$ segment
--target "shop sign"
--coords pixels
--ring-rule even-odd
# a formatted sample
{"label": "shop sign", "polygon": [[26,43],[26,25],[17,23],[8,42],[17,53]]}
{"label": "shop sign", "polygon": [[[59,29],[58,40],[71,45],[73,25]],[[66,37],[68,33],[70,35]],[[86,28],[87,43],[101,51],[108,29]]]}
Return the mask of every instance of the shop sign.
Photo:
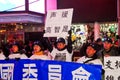
{"label": "shop sign", "polygon": [[18,22],[30,22],[43,23],[43,17],[42,16],[32,15],[28,14],[24,14],[20,15],[21,14],[17,14],[9,15],[11,14],[7,15],[1,15],[0,18],[0,23],[5,23]]}

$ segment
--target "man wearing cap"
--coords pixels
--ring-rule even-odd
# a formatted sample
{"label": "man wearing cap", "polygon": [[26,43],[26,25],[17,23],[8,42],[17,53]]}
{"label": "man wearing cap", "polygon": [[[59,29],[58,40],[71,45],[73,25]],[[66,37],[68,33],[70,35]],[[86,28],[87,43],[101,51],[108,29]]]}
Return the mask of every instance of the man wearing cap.
{"label": "man wearing cap", "polygon": [[97,52],[97,45],[94,43],[92,43],[88,45],[86,49],[86,53],[85,56],[82,57],[77,60],[78,63],[82,63],[91,64],[95,64],[102,65],[102,63],[100,59],[98,59]]}
{"label": "man wearing cap", "polygon": [[24,51],[20,50],[19,44],[15,43],[13,45],[12,43],[10,54],[8,57],[8,59],[17,59],[15,60],[24,59],[28,59],[28,57],[26,56]]}
{"label": "man wearing cap", "polygon": [[[97,54],[98,50],[97,45],[95,43],[91,43],[87,46],[86,51],[86,52],[85,56],[82,57],[77,60],[77,63],[92,64],[97,65],[101,65],[102,67],[103,69],[103,64],[102,61],[98,58]],[[104,74],[104,68],[103,70],[102,68],[102,73],[100,74]]]}
{"label": "man wearing cap", "polygon": [[[105,57],[114,56],[120,56],[118,49],[119,51],[118,47],[114,46],[112,39],[108,37],[106,37],[105,39],[104,37],[103,44],[103,49],[100,50],[97,54],[98,56],[101,60],[104,65],[104,61]],[[104,80],[104,74],[103,76],[103,80]]]}
{"label": "man wearing cap", "polygon": [[42,44],[40,41],[35,41],[33,45],[33,54],[29,59],[35,60],[36,59],[46,60],[50,60],[50,59],[46,54],[48,53],[46,53]]}
{"label": "man wearing cap", "polygon": [[103,49],[102,53],[105,57],[112,56],[119,56],[120,55],[118,51],[118,47],[115,47],[113,43],[111,38],[108,37],[104,39],[103,45]]}
{"label": "man wearing cap", "polygon": [[[72,44],[70,43],[71,41],[70,37],[67,41],[67,44],[64,38],[62,37],[61,37],[57,39],[56,42],[55,46],[52,51],[51,53],[52,59],[52,60],[63,61],[71,62],[72,60]],[[69,40],[70,40],[70,41],[69,42]]]}
{"label": "man wearing cap", "polygon": [[102,60],[103,63],[104,61],[104,57],[115,56],[120,56],[119,52],[119,48],[115,46],[114,45],[111,38],[107,37],[105,39],[104,37],[103,45],[103,49],[102,49],[97,53],[98,57]]}

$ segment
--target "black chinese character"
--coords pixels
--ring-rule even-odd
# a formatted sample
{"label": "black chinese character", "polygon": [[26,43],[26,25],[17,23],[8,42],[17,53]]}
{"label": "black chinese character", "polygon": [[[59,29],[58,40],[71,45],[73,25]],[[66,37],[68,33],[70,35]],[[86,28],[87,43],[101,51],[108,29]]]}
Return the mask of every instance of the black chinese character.
{"label": "black chinese character", "polygon": [[107,67],[105,68],[113,69],[115,69],[111,67],[111,61],[109,59],[107,63],[106,61],[106,65]]}
{"label": "black chinese character", "polygon": [[68,12],[69,11],[64,11],[63,13],[62,11],[62,16],[63,18],[67,18]]}
{"label": "black chinese character", "polygon": [[120,80],[120,76],[118,76],[118,80]]}
{"label": "black chinese character", "polygon": [[56,17],[57,12],[56,14],[56,12],[51,12],[50,18],[55,17]]}
{"label": "black chinese character", "polygon": [[120,61],[116,61],[115,63],[116,65],[115,66],[117,69],[120,68]]}
{"label": "black chinese character", "polygon": [[46,27],[45,33],[46,32],[47,33],[51,33],[51,27]]}
{"label": "black chinese character", "polygon": [[60,29],[59,25],[58,28],[56,25],[55,29],[55,33],[59,33]]}
{"label": "black chinese character", "polygon": [[63,29],[62,32],[67,32],[68,30],[68,26],[66,24],[64,27],[63,25]]}
{"label": "black chinese character", "polygon": [[106,80],[114,80],[114,76],[110,75],[109,74],[106,78]]}

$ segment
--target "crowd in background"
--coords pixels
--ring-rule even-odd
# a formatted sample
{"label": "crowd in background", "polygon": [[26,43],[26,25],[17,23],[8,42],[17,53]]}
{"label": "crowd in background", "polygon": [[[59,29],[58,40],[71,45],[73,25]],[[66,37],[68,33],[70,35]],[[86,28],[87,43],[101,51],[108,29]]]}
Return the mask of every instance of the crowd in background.
{"label": "crowd in background", "polygon": [[[73,52],[72,45],[73,41],[71,40],[71,36],[70,36],[65,39],[61,37],[56,40],[53,45],[50,41],[49,38],[43,37],[38,41],[27,41],[29,42],[25,44],[21,43],[23,42],[11,41],[6,44],[2,44],[1,48],[0,49],[0,58],[1,60],[5,60],[16,59],[16,60],[23,59],[29,59],[33,60],[37,59],[46,60],[55,60],[62,61],[73,62],[72,60]],[[81,57],[75,61],[73,61],[77,63],[92,64],[97,64],[103,66],[104,64],[104,59],[105,57],[114,56],[120,56],[120,48],[119,44],[118,44],[110,37],[106,36],[103,38],[99,38],[95,41],[91,41],[94,39],[88,38],[87,39],[85,43],[84,43],[80,49],[79,55],[80,54],[82,54],[82,57]],[[104,74],[104,67],[102,70],[102,74]],[[118,41],[120,39],[119,35],[118,37]]]}
{"label": "crowd in background", "polygon": [[[44,36],[41,40],[37,41],[29,41],[25,44],[21,43],[23,42],[11,41],[6,44],[2,44],[0,51],[0,53],[4,55],[5,57],[5,59],[12,58],[13,54],[24,54],[25,59],[28,58],[29,58],[34,55],[36,51],[34,50],[37,50],[36,47],[40,47],[41,49],[38,51],[44,51],[38,55],[42,55],[44,54],[50,57],[48,58],[51,59],[53,58],[53,56],[50,56],[54,53],[57,53],[55,52],[57,51],[53,52],[54,48],[57,48],[57,50],[60,51],[59,53],[64,53],[64,50],[63,52],[64,48],[67,49],[68,53],[71,53],[71,57],[73,52],[72,49],[72,42],[69,38],[67,41],[68,41],[66,44],[66,40],[64,38],[60,38],[56,40],[57,41],[53,43],[55,44],[51,44],[51,43],[48,38],[44,38]],[[92,42],[94,41],[90,41],[90,38],[87,39],[85,43],[84,43],[80,49],[80,54],[84,55],[82,56],[86,55],[86,51],[88,46],[91,44],[95,45],[96,46],[95,49],[97,52],[97,56],[99,57],[104,55],[107,56],[118,56],[119,54],[120,46],[119,48],[118,44],[112,42],[114,42],[112,38],[108,37],[103,38],[105,39],[98,38],[96,41]],[[60,58],[64,57],[65,59],[66,53],[63,57],[63,54],[61,55],[62,57]],[[59,47],[61,48],[62,45],[63,47],[63,49],[61,49],[60,49],[57,47],[61,46]],[[60,57],[60,54],[57,54],[57,57]],[[66,45],[59,44],[57,43],[62,43]],[[1,58],[3,58],[2,55]],[[68,60],[71,61],[73,60]],[[38,54],[37,52],[36,54]],[[55,55],[54,56],[55,58]]]}
{"label": "crowd in background", "polygon": [[[28,42],[24,44],[21,42],[14,40],[15,41],[10,41],[6,44],[2,44],[0,51],[0,56],[1,54],[0,59],[10,60],[8,59],[18,59],[16,60],[23,59],[37,59],[50,60],[54,60],[69,61],[71,62],[72,58],[71,60],[72,56],[72,43],[70,37],[67,38],[67,43],[65,39],[61,37],[54,42],[54,44],[51,43],[49,39],[50,38],[43,37],[41,38],[39,39],[41,40],[33,41],[28,41]],[[5,57],[2,57],[3,56]]]}

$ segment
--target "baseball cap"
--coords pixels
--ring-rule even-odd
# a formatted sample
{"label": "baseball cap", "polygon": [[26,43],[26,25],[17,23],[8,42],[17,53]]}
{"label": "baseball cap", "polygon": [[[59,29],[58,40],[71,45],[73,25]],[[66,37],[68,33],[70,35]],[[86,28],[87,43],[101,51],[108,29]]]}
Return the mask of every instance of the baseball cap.
{"label": "baseball cap", "polygon": [[65,39],[61,37],[57,39],[56,42],[57,43],[61,43],[59,42],[65,43]]}
{"label": "baseball cap", "polygon": [[112,43],[112,39],[108,37],[107,37],[105,38],[104,38],[103,42],[105,42]]}
{"label": "baseball cap", "polygon": [[35,40],[34,45],[39,45],[37,46],[43,47],[42,43],[40,41],[36,41]]}
{"label": "baseball cap", "polygon": [[87,46],[91,46],[94,50],[97,50],[97,44],[93,43],[91,43]]}

